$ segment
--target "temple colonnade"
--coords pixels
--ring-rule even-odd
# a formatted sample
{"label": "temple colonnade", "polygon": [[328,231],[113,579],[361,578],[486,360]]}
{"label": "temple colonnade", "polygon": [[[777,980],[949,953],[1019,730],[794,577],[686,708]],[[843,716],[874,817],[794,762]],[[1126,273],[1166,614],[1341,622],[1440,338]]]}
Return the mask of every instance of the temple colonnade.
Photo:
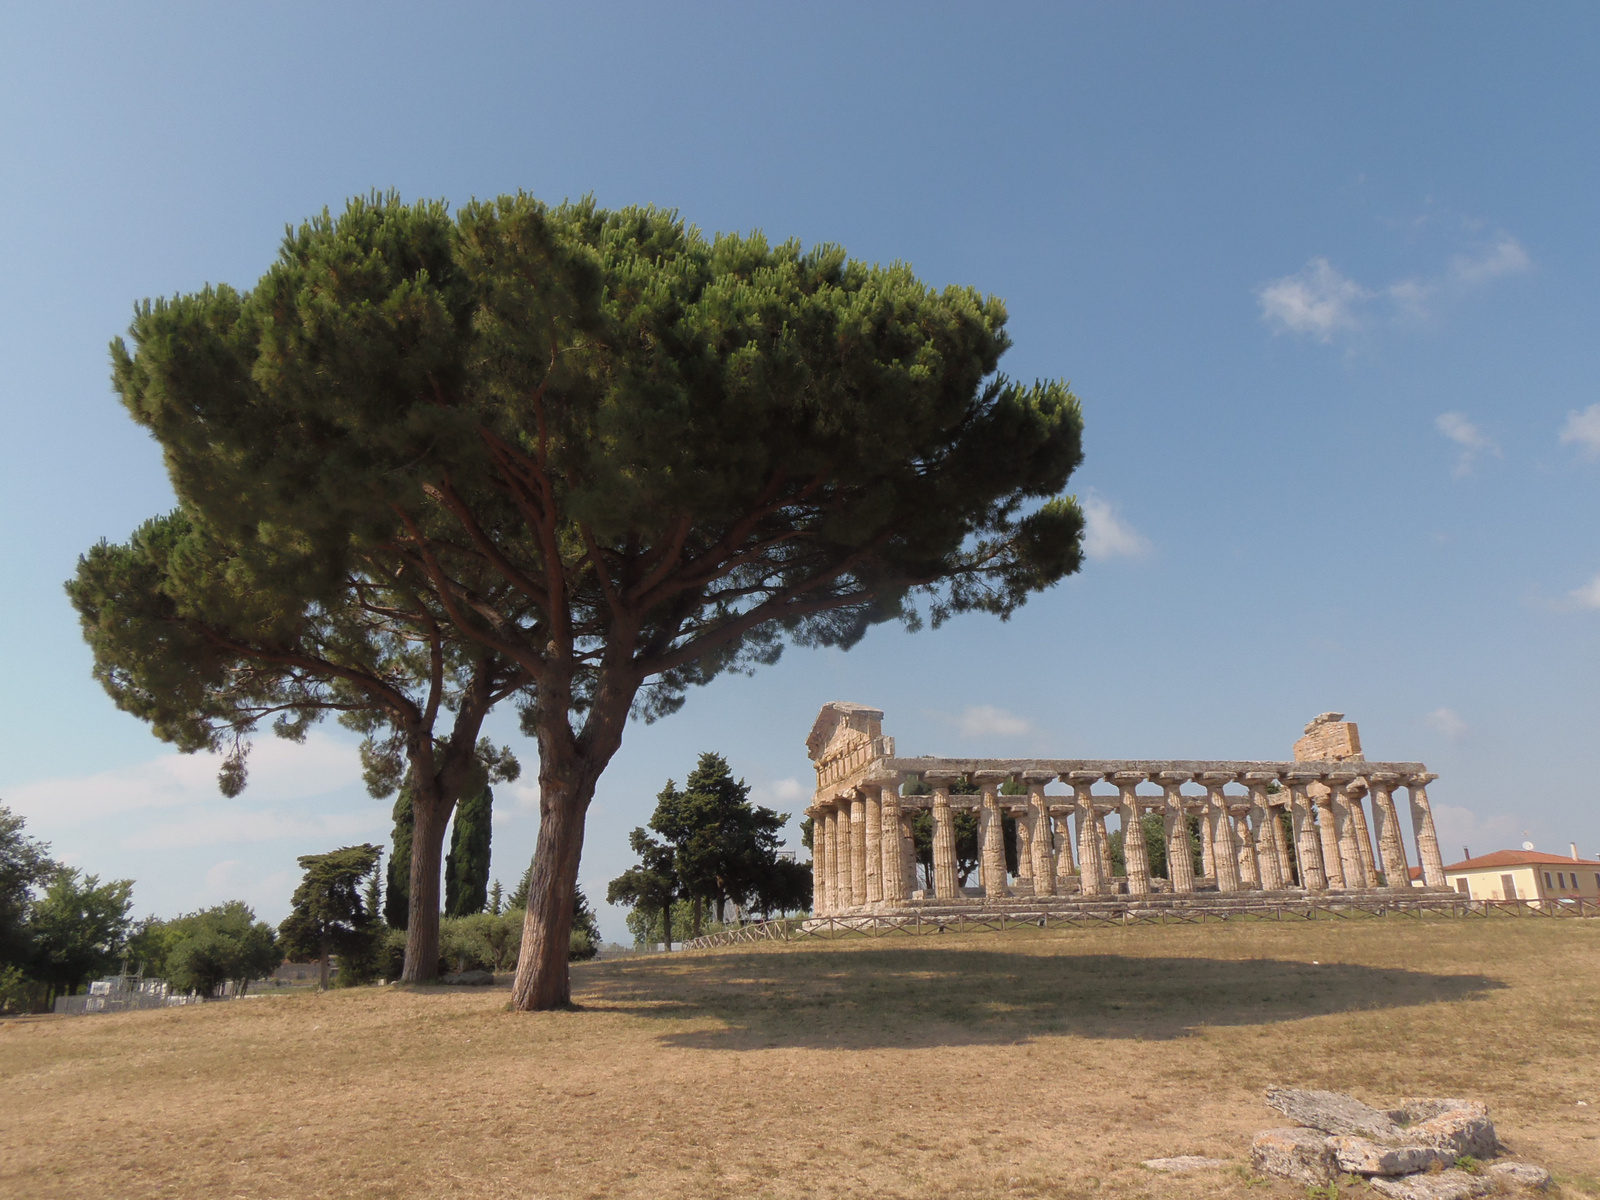
{"label": "temple colonnade", "polygon": [[[814,912],[821,917],[900,906],[910,901],[1057,895],[1102,896],[1298,890],[1312,892],[1412,887],[1396,794],[1404,790],[1425,887],[1444,886],[1443,866],[1426,791],[1435,776],[1416,764],[1338,763],[1164,763],[1087,762],[1017,769],[980,760],[883,760],[877,772],[813,803]],[[1161,816],[1167,871],[1160,877],[1152,870],[1144,836],[1124,838],[1125,873],[1112,877],[1106,818],[1116,813],[1124,830],[1142,830],[1147,813]],[[957,860],[956,813],[975,810],[978,820],[977,889],[962,889]],[[919,877],[912,824],[920,810],[932,816],[932,888]],[[1003,818],[1015,821],[1018,869],[1009,882]],[[1202,872],[1194,871],[1190,817],[1202,843]],[[901,796],[907,778],[920,778],[928,790]],[[1046,793],[1055,781],[1067,786],[1069,795]],[[975,793],[957,795],[951,788],[963,780]]]}

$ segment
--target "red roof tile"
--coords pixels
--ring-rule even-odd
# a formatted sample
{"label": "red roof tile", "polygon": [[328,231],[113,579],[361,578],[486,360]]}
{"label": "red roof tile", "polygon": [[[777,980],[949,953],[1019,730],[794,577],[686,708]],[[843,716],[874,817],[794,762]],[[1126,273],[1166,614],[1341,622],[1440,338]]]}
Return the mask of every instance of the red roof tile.
{"label": "red roof tile", "polygon": [[1534,851],[1512,850],[1502,850],[1467,859],[1443,868],[1448,872],[1462,871],[1483,868],[1518,866],[1600,867],[1600,862],[1573,858],[1569,855],[1558,855]]}

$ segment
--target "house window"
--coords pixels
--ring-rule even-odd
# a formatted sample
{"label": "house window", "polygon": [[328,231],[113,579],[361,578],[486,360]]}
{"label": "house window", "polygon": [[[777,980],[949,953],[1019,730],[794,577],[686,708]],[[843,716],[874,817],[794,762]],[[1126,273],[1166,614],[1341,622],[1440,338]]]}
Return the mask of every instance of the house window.
{"label": "house window", "polygon": [[[1514,878],[1511,874],[1501,875],[1502,894],[1504,899],[1509,900],[1513,900],[1518,898]],[[1546,873],[1546,880],[1548,886],[1548,873]]]}
{"label": "house window", "polygon": [[1552,888],[1551,875],[1549,872],[1544,872],[1544,881],[1546,889]]}
{"label": "house window", "polygon": [[[1455,882],[1457,891],[1461,894],[1466,895],[1470,895],[1470,891],[1469,880],[1465,877],[1458,877]],[[1597,880],[1600,880],[1600,875],[1597,875]]]}
{"label": "house window", "polygon": [[1564,872],[1557,872],[1557,887],[1563,890],[1567,888]]}
{"label": "house window", "polygon": [[1600,872],[1596,872],[1595,877],[1597,890],[1600,890]]}

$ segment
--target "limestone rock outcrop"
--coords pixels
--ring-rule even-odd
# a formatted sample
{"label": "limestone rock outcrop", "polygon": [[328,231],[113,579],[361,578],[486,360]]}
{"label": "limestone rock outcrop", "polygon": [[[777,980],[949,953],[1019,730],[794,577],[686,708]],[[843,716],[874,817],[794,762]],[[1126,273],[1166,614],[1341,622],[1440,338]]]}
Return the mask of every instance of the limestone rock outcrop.
{"label": "limestone rock outcrop", "polygon": [[1343,1174],[1364,1176],[1375,1190],[1396,1200],[1460,1200],[1502,1191],[1546,1189],[1551,1177],[1543,1167],[1512,1161],[1487,1162],[1504,1152],[1486,1107],[1477,1101],[1453,1098],[1406,1098],[1390,1109],[1380,1109],[1340,1092],[1275,1087],[1266,1091],[1266,1104],[1299,1123],[1297,1127],[1264,1130],[1256,1135],[1251,1149],[1251,1162],[1258,1172],[1313,1185],[1329,1183]]}

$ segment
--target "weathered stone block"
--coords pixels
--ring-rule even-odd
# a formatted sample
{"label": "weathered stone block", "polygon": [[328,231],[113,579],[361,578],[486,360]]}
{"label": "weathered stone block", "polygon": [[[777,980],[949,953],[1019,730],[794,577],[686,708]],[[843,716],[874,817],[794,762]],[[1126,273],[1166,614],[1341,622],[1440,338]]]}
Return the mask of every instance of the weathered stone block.
{"label": "weathered stone block", "polygon": [[1142,1165],[1148,1169],[1165,1172],[1182,1173],[1226,1166],[1226,1160],[1196,1156],[1177,1156],[1173,1157],[1144,1160]]}
{"label": "weathered stone block", "polygon": [[1545,1191],[1551,1186],[1552,1180],[1548,1170],[1535,1164],[1516,1162],[1501,1162],[1488,1165],[1484,1170],[1487,1175],[1508,1187],[1536,1191]]}
{"label": "weathered stone block", "polygon": [[1258,1172],[1315,1185],[1328,1182],[1337,1177],[1338,1169],[1334,1153],[1328,1146],[1326,1136],[1314,1129],[1300,1128],[1283,1128],[1260,1131],[1253,1140],[1251,1150],[1251,1163]]}
{"label": "weathered stone block", "polygon": [[1266,1092],[1266,1104],[1296,1121],[1329,1134],[1367,1138],[1393,1143],[1403,1140],[1409,1142],[1415,1141],[1387,1114],[1344,1094],[1325,1091],[1279,1088],[1272,1088]]}
{"label": "weathered stone block", "polygon": [[1339,761],[1363,758],[1358,728],[1355,723],[1342,721],[1343,713],[1322,713],[1305,727],[1305,736],[1298,740],[1292,748],[1295,761]]}
{"label": "weathered stone block", "polygon": [[1427,1170],[1436,1164],[1446,1167],[1454,1164],[1457,1156],[1453,1150],[1429,1145],[1385,1145],[1366,1138],[1349,1136],[1332,1136],[1327,1139],[1327,1145],[1333,1152],[1338,1165],[1343,1171],[1364,1175],[1399,1176]]}
{"label": "weathered stone block", "polygon": [[1497,1182],[1488,1175],[1473,1175],[1457,1168],[1435,1173],[1424,1173],[1396,1178],[1374,1177],[1369,1180],[1370,1186],[1381,1194],[1397,1200],[1464,1200],[1489,1194],[1497,1190]]}
{"label": "weathered stone block", "polygon": [[1462,1099],[1435,1099],[1407,1098],[1400,1102],[1398,1109],[1409,1123],[1403,1132],[1405,1141],[1451,1148],[1458,1155],[1488,1158],[1495,1156],[1500,1150],[1495,1129],[1483,1104]]}

